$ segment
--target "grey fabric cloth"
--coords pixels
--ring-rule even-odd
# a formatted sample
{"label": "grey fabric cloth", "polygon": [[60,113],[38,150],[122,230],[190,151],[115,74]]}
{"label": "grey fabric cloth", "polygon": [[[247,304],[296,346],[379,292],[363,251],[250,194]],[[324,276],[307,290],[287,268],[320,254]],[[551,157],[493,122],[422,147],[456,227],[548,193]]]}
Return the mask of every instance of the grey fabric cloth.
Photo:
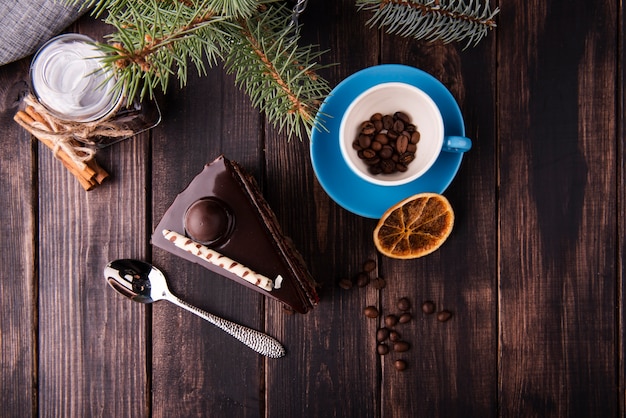
{"label": "grey fabric cloth", "polygon": [[0,0],[0,65],[20,59],[33,53],[48,40],[63,30],[79,17],[84,11],[80,11],[80,6],[68,6],[66,0]]}

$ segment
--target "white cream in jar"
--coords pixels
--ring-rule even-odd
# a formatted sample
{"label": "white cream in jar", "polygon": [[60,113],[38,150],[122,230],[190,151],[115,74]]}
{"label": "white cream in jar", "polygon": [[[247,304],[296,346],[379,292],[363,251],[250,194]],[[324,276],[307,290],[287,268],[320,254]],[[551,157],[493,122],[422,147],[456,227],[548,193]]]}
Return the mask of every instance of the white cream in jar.
{"label": "white cream in jar", "polygon": [[99,59],[106,55],[94,46],[91,38],[78,34],[65,34],[52,39],[41,48],[35,56],[31,65],[31,79],[33,92],[41,104],[45,106],[53,115],[63,120],[79,122],[88,122],[100,119],[114,110],[121,98],[121,93],[114,92],[115,79],[109,71],[108,73]]}

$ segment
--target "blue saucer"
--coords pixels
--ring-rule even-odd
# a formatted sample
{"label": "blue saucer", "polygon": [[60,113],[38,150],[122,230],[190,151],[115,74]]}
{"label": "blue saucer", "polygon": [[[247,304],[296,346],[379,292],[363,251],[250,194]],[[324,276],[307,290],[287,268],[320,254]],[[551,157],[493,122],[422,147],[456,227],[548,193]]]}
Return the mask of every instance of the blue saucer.
{"label": "blue saucer", "polygon": [[417,87],[429,94],[439,108],[443,118],[445,135],[465,136],[464,122],[459,108],[454,98],[444,85],[427,73],[418,69],[404,65],[388,64],[366,68],[350,76],[337,85],[320,107],[318,117],[328,131],[324,132],[314,128],[311,140],[311,156],[313,168],[320,183],[326,192],[334,201],[347,210],[361,216],[376,219],[380,218],[386,210],[401,200],[418,193],[426,192],[443,193],[455,176],[461,164],[463,153],[448,152],[442,151],[439,157],[429,171],[415,181],[399,186],[382,186],[368,183],[352,172],[343,159],[340,148],[338,134],[342,116],[349,105],[361,92],[382,82],[404,82]]}

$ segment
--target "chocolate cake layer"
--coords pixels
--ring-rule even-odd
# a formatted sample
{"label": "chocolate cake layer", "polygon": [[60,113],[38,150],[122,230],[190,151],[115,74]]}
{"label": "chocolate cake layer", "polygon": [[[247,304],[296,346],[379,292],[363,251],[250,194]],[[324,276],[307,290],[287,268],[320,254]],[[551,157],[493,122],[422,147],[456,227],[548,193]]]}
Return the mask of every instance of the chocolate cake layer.
{"label": "chocolate cake layer", "polygon": [[[213,162],[207,165],[176,198],[157,226],[152,236],[152,243],[158,247],[193,262],[256,291],[282,302],[301,314],[305,313],[318,303],[315,282],[290,239],[284,236],[273,212],[259,190],[254,179],[242,170],[238,164],[220,156]],[[198,245],[202,245],[255,272],[270,279],[276,286],[270,290],[266,290],[231,271],[201,257],[178,246],[163,236],[163,230],[169,230],[187,237]]]}

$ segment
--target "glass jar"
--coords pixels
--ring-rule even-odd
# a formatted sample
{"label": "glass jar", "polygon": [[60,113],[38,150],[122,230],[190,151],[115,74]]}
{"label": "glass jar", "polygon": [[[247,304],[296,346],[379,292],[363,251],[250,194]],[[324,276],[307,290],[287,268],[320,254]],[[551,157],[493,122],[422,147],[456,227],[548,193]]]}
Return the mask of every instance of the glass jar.
{"label": "glass jar", "polygon": [[76,138],[82,142],[101,147],[107,146],[156,126],[160,122],[161,116],[158,106],[155,101],[137,102],[127,105],[122,90],[116,87],[117,77],[102,63],[105,53],[98,49],[93,39],[81,34],[70,33],[55,37],[42,46],[33,58],[30,70],[31,86],[34,96],[53,116],[61,121],[96,124],[100,121],[105,121],[120,130],[130,130],[133,134],[122,137],[99,137],[84,139]]}

